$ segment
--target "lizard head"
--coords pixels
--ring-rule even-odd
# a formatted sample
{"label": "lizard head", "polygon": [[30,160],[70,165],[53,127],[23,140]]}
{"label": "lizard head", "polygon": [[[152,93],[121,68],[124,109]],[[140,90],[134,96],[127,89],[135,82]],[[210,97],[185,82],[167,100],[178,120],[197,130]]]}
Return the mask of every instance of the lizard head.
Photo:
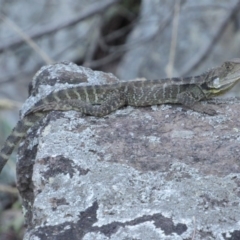
{"label": "lizard head", "polygon": [[205,83],[206,89],[206,94],[209,96],[213,96],[220,95],[224,93],[235,85],[240,79],[240,58],[236,58],[229,61],[224,62],[221,66],[217,68],[210,71],[208,75],[208,79],[210,79]]}

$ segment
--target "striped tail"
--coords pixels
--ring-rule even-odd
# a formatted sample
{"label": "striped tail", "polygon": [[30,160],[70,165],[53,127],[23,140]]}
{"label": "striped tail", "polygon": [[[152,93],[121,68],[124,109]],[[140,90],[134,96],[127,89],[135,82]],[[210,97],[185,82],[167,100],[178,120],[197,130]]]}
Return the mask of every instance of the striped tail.
{"label": "striped tail", "polygon": [[43,117],[46,113],[45,114],[41,113],[38,112],[38,113],[31,114],[26,116],[21,120],[19,120],[17,124],[14,128],[11,133],[6,140],[5,143],[0,152],[0,173],[10,157],[10,156],[15,148],[16,147],[17,147],[20,141],[25,137],[27,130],[31,127]]}

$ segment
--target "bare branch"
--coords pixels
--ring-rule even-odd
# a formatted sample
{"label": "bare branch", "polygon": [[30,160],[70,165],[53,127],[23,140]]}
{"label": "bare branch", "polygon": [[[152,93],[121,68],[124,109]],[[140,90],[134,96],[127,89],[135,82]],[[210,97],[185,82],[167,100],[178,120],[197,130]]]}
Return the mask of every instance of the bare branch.
{"label": "bare branch", "polygon": [[206,59],[206,58],[213,49],[216,44],[220,39],[221,36],[228,25],[228,24],[233,17],[239,12],[240,6],[240,1],[237,1],[236,4],[231,7],[226,17],[225,17],[210,41],[210,42],[201,49],[198,54],[197,54],[184,65],[179,75],[182,76],[186,75],[193,69],[199,66],[200,63]]}
{"label": "bare branch", "polygon": [[[94,4],[93,4],[85,10],[78,16],[68,21],[61,23],[56,24],[58,25],[51,25],[41,29],[40,31],[27,33],[25,34],[29,36],[29,38],[34,39],[47,35],[54,33],[64,28],[66,28],[77,24],[81,21],[87,18],[94,16],[94,15],[103,11],[107,8],[114,4],[115,4],[121,0],[108,0],[104,2],[98,2]],[[24,39],[18,38],[14,40],[2,45],[0,45],[0,53],[7,49],[18,46],[24,43]]]}
{"label": "bare branch", "polygon": [[22,104],[16,101],[5,99],[1,99],[0,97],[0,110],[7,109],[7,110],[16,108],[20,108]]}
{"label": "bare branch", "polygon": [[91,62],[94,56],[94,54],[97,48],[99,43],[99,39],[101,38],[101,34],[100,30],[102,26],[103,22],[100,16],[97,16],[94,24],[90,30],[91,31],[93,32],[92,36],[88,43],[88,49],[87,49],[85,58],[83,62],[83,66],[87,66],[89,61],[90,62]]}
{"label": "bare branch", "polygon": [[[161,24],[159,24],[158,29],[156,32],[149,36],[145,36],[129,43],[124,44],[116,46],[109,46],[101,39],[99,39],[99,43],[103,49],[104,49],[110,53],[109,55],[103,58],[94,61],[88,62],[85,66],[93,68],[96,68],[102,66],[115,60],[120,57],[123,53],[129,50],[137,47],[146,42],[150,41],[159,35],[170,23],[172,19],[173,14],[173,10],[164,21],[163,20]],[[142,22],[147,22],[147,15]]]}
{"label": "bare branch", "polygon": [[32,47],[33,50],[44,60],[46,64],[50,64],[53,63],[53,60],[37,45],[28,35],[23,32],[21,28],[17,26],[14,22],[2,14],[0,14],[0,18],[3,21],[15,32],[31,47]]}
{"label": "bare branch", "polygon": [[108,55],[107,56],[100,59],[88,62],[86,62],[84,66],[87,67],[93,68],[97,68],[105,65],[119,58],[123,53],[123,51],[117,51],[115,52],[114,52]]}
{"label": "bare branch", "polygon": [[0,192],[4,193],[8,193],[18,196],[19,192],[18,192],[17,188],[1,184],[0,185]]}
{"label": "bare branch", "polygon": [[178,29],[179,21],[180,9],[181,5],[181,1],[179,0],[178,0],[175,2],[174,11],[173,24],[172,28],[172,32],[171,43],[169,57],[169,61],[166,67],[166,72],[168,77],[171,78],[173,74],[174,63],[175,59],[176,50],[177,42]]}

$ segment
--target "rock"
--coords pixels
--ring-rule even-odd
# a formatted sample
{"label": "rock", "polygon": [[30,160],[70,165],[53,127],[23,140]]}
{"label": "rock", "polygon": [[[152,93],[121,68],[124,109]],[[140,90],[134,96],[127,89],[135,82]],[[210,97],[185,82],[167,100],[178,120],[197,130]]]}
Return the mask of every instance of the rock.
{"label": "rock", "polygon": [[[212,101],[219,115],[211,117],[190,110],[186,111],[179,106],[167,105],[140,108],[126,107],[102,118],[83,116],[78,112],[51,112],[39,123],[32,128],[24,142],[20,145],[17,172],[18,188],[22,198],[26,224],[26,231],[24,239],[170,239],[238,239],[240,235],[239,227],[240,215],[239,200],[240,180],[239,122],[240,101],[235,99],[226,102]],[[81,79],[84,72],[84,84],[96,82],[96,76],[100,84],[110,78],[112,82],[119,80],[111,74],[96,72],[72,64],[64,65],[59,64],[41,69],[35,78],[42,80],[47,79],[52,83],[52,76],[55,76],[55,84],[37,84],[41,91],[35,91],[36,95],[30,97],[23,109],[23,113],[40,97],[46,95],[49,91],[60,87],[59,81],[66,72],[70,80],[72,75]],[[69,87],[69,83],[62,87]]]}

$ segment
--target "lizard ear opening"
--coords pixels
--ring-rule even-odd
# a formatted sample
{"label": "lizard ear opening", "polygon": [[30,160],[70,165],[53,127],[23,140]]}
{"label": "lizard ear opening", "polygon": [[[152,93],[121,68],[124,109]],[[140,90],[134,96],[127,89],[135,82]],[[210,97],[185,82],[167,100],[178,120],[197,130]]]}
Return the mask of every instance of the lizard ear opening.
{"label": "lizard ear opening", "polygon": [[220,88],[221,86],[219,77],[217,77],[212,80],[212,84],[213,88]]}
{"label": "lizard ear opening", "polygon": [[221,88],[220,78],[218,77],[213,77],[210,81],[205,84],[207,84],[207,88],[210,89],[217,89]]}

